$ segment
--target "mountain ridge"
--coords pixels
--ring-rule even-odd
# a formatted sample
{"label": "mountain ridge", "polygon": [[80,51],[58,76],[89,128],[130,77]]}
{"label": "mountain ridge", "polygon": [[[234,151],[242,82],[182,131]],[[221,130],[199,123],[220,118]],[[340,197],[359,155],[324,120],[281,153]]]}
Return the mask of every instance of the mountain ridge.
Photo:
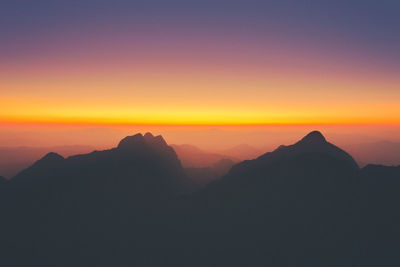
{"label": "mountain ridge", "polygon": [[279,146],[278,148],[271,152],[266,153],[253,160],[246,160],[234,166],[231,170],[232,171],[242,168],[248,165],[257,165],[261,166],[265,164],[271,164],[280,160],[291,158],[294,158],[299,156],[313,154],[317,156],[329,156],[340,160],[346,163],[350,168],[354,168],[354,170],[360,169],[355,161],[348,153],[334,145],[326,141],[325,137],[318,131],[313,131],[294,144],[286,146],[284,145]]}
{"label": "mountain ridge", "polygon": [[[1,234],[0,246],[11,260],[0,259],[0,265],[39,265],[65,266],[79,262],[85,265],[117,265],[184,266],[242,266],[248,264],[255,266],[376,266],[384,260],[398,264],[396,244],[400,237],[396,226],[400,224],[398,209],[400,181],[399,168],[373,165],[360,169],[348,153],[327,141],[321,133],[313,131],[292,145],[282,146],[257,158],[236,164],[222,178],[194,190],[184,183],[189,180],[174,150],[161,138],[151,134],[126,136],[115,148],[65,158],[55,153],[48,154],[31,167],[15,178],[2,190],[0,206],[5,215],[0,228]],[[232,162],[223,160],[220,167],[225,171],[231,166]],[[203,176],[205,170],[196,170],[194,175]],[[361,251],[375,251],[366,255]]]}

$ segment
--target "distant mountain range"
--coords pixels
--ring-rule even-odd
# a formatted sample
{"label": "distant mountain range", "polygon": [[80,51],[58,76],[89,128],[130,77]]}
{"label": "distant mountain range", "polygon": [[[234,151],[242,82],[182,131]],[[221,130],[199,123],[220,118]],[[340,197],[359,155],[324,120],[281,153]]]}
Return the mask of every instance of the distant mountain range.
{"label": "distant mountain range", "polygon": [[[247,144],[243,144],[227,149],[213,151],[201,149],[193,145],[187,144],[178,145],[173,143],[171,146],[177,154],[184,168],[203,168],[211,168],[221,160],[230,160],[237,163],[244,160],[255,159],[263,154],[262,150]],[[77,145],[73,146],[39,147],[0,147],[0,174],[8,178],[14,177],[17,173],[33,164],[38,159],[44,156],[50,151],[55,152],[65,157],[78,154],[83,154],[93,151],[94,147],[88,146]],[[347,144],[343,146],[355,159],[360,166],[364,166],[368,164],[400,165],[400,143],[385,141],[355,144]]]}
{"label": "distant mountain range", "polygon": [[138,134],[124,138],[115,148],[65,158],[51,152],[10,180],[0,179],[0,207],[4,218],[0,222],[0,248],[1,254],[0,265],[11,266],[250,266],[400,266],[398,255],[400,235],[400,214],[398,207],[400,200],[400,167],[371,165],[361,168],[347,152],[328,142],[319,131],[310,133],[293,145],[279,147],[252,160],[246,160],[236,164],[225,158],[213,166],[215,172],[228,173],[219,178],[213,177],[208,185],[195,183],[192,178],[208,180],[211,169],[201,172],[202,168],[184,169],[174,149],[160,136]]}

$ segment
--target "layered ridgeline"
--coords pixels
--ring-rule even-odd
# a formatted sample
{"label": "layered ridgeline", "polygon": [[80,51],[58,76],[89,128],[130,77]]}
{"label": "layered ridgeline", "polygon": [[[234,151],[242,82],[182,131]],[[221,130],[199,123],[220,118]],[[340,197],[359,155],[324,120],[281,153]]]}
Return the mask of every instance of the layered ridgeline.
{"label": "layered ridgeline", "polygon": [[370,165],[361,170],[349,154],[327,141],[320,132],[312,132],[291,146],[282,146],[253,160],[245,161],[234,165],[226,175],[202,189],[189,194],[190,183],[173,149],[159,136],[155,137],[150,134],[127,137],[114,149],[66,158],[50,153],[7,183],[3,202],[6,206],[1,248],[5,255],[1,260],[8,265],[100,265],[187,266],[355,266],[399,265],[400,261],[397,257],[400,219],[398,210],[400,182],[400,168]]}
{"label": "layered ridgeline", "polygon": [[[130,190],[137,188],[139,192],[134,192],[130,191],[129,195],[148,195],[149,192],[143,193],[143,187],[149,187],[154,195],[161,195],[168,194],[174,191],[179,191],[185,181],[181,165],[179,160],[173,149],[166,143],[162,136],[158,136],[154,137],[151,133],[146,133],[144,136],[140,134],[129,136],[121,140],[117,147],[109,150],[97,151],[87,154],[72,156],[65,159],[61,156],[55,153],[49,153],[30,167],[24,170],[13,178],[11,184],[18,186],[24,186],[30,183],[36,183],[40,180],[49,180],[53,177],[69,177],[83,183],[85,182],[89,189],[98,190],[110,190],[109,186],[112,188],[122,189],[128,186]],[[99,187],[97,183],[108,183],[112,180],[112,184],[105,184]],[[83,175],[87,181],[81,181]]]}

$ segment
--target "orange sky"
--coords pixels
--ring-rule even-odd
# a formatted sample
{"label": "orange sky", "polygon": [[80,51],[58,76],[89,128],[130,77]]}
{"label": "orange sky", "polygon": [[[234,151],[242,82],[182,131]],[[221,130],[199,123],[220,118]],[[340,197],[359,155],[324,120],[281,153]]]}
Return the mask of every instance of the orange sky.
{"label": "orange sky", "polygon": [[[400,125],[400,78],[398,71],[397,51],[383,50],[373,38],[368,42],[350,37],[359,31],[355,28],[353,34],[342,38],[345,30],[337,20],[338,33],[326,26],[315,32],[304,16],[305,33],[302,27],[286,28],[285,21],[276,16],[277,24],[270,29],[264,23],[257,28],[228,27],[238,21],[235,16],[215,28],[204,25],[189,24],[154,25],[143,16],[143,25],[119,23],[93,29],[75,27],[59,28],[35,28],[16,37],[10,32],[0,52],[4,59],[0,63],[0,124],[14,123],[22,127],[28,123],[39,125],[78,125],[91,127],[117,125],[206,125],[211,126],[238,125],[381,125]],[[175,23],[176,14],[169,19]],[[261,19],[268,19],[261,13]]]}
{"label": "orange sky", "polygon": [[125,75],[111,73],[104,76],[66,74],[62,75],[50,74],[29,75],[24,73],[17,75],[1,75],[0,122],[39,122],[101,124],[184,124],[204,125],[259,124],[308,124],[312,123],[335,124],[400,124],[400,92],[397,88],[398,83],[393,80],[377,80],[367,77],[350,79],[346,77],[341,78],[329,77],[324,79],[289,72],[276,75],[255,75],[251,77],[230,75],[222,73],[218,75],[197,74],[187,74],[183,71],[178,74],[152,74],[148,73]]}

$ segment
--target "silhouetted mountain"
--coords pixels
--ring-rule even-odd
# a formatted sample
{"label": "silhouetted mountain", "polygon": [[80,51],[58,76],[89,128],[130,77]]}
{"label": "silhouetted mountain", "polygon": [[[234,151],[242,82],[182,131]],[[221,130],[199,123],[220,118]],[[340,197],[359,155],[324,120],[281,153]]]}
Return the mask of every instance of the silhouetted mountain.
{"label": "silhouetted mountain", "polygon": [[[360,171],[357,164],[347,153],[326,141],[319,132],[312,132],[292,146],[281,146],[273,152],[265,154],[256,159],[242,162],[234,166],[227,175],[220,180],[212,183],[194,196],[188,209],[196,211],[196,215],[190,215],[200,222],[195,232],[202,233],[195,237],[206,242],[207,238],[212,241],[202,253],[217,253],[216,259],[224,265],[244,263],[252,258],[251,265],[276,266],[317,266],[336,265],[347,262],[351,257],[353,250],[347,239],[352,235],[352,206],[354,199],[353,193],[356,188],[355,180],[351,179]],[[237,256],[225,259],[226,253]],[[190,241],[183,239],[183,243]]]}
{"label": "silhouetted mountain", "polygon": [[238,162],[239,160],[229,156],[221,154],[205,151],[193,145],[184,144],[182,145],[170,145],[173,147],[181,161],[183,166],[186,168],[197,168],[210,167],[221,160],[225,159],[229,159],[233,161]]}
{"label": "silhouetted mountain", "polygon": [[12,179],[12,184],[21,183],[33,184],[37,183],[41,177],[46,177],[50,173],[58,169],[63,161],[65,159],[60,155],[51,151],[42,158],[34,163],[33,165],[22,171],[18,174]]}
{"label": "silhouetted mountain", "polygon": [[354,159],[347,153],[341,149],[326,141],[325,137],[318,131],[315,131],[310,133],[294,145],[286,146],[283,145],[279,147],[273,152],[264,154],[258,158],[254,161],[247,161],[243,162],[244,166],[247,162],[251,162],[257,164],[266,164],[271,163],[278,160],[287,160],[293,158],[305,156],[317,156],[326,157],[330,158],[334,160],[341,161],[344,165],[348,165],[349,168],[358,169],[358,166]]}
{"label": "silhouetted mountain", "polygon": [[[103,180],[116,180],[118,176],[124,176],[125,182],[134,184],[139,180],[144,180],[142,181],[150,186],[155,174],[160,181],[155,184],[156,188],[162,190],[161,186],[170,187],[175,187],[176,191],[185,182],[181,165],[173,149],[167,145],[161,136],[154,137],[149,132],[144,135],[138,134],[124,138],[120,142],[116,148],[102,151],[95,151],[89,154],[85,154],[69,157],[65,159],[61,156],[55,153],[49,153],[30,167],[20,173],[13,178],[11,184],[19,184],[23,180],[29,179],[33,180],[37,177],[43,178],[60,177],[74,177],[74,179],[84,179],[77,177],[85,176],[85,179],[96,179],[96,184]],[[151,176],[148,181],[141,177]]]}
{"label": "silhouetted mountain", "polygon": [[[183,169],[173,149],[167,145],[161,136],[153,136],[149,132],[143,136],[139,134],[124,138],[116,148],[69,157],[65,159],[58,154],[50,153],[19,174],[10,181],[10,186],[13,192],[10,208],[10,217],[14,218],[9,227],[12,231],[8,235],[12,247],[24,249],[24,253],[36,253],[24,259],[37,259],[58,262],[66,251],[71,251],[71,257],[76,259],[83,248],[75,245],[74,240],[78,239],[88,246],[84,251],[84,258],[91,259],[103,246],[112,249],[107,243],[117,247],[138,235],[142,234],[140,225],[151,224],[146,220],[166,198],[184,192],[188,182]],[[19,247],[25,244],[32,244],[27,247]]]}
{"label": "silhouetted mountain", "polygon": [[11,178],[23,170],[30,166],[36,161],[40,158],[47,154],[49,151],[53,151],[65,157],[78,154],[87,153],[94,150],[94,148],[89,146],[74,145],[72,146],[65,146],[43,147],[0,147],[0,172],[3,176],[7,178]]}
{"label": "silhouetted mountain", "polygon": [[[5,253],[0,262],[7,266],[31,265],[68,266],[74,265],[119,266],[364,266],[399,266],[398,252],[400,216],[399,208],[400,168],[370,165],[360,169],[349,154],[327,141],[320,132],[311,132],[295,144],[278,148],[257,158],[234,165],[225,176],[212,182],[200,190],[189,194],[186,190],[190,185],[178,158],[173,149],[159,136],[155,137],[150,134],[129,136],[123,139],[116,148],[66,158],[50,153],[10,181],[1,206],[5,215],[0,227],[1,235],[0,247]],[[212,167],[225,173],[233,162],[225,159]],[[210,169],[195,169],[198,179],[210,177]]]}

